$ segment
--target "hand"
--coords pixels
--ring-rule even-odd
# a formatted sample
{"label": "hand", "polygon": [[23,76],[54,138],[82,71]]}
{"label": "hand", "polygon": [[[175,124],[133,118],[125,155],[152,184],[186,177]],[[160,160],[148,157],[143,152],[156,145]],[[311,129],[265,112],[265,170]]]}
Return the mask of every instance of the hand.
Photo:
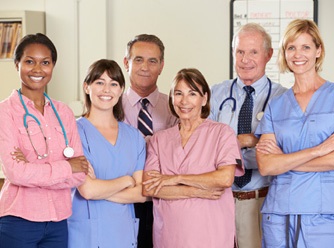
{"label": "hand", "polygon": [[319,145],[315,147],[317,151],[317,154],[319,157],[324,156],[334,151],[334,134],[333,134],[327,138],[324,142]]}
{"label": "hand", "polygon": [[237,137],[238,141],[239,141],[241,149],[242,148],[250,148],[255,147],[259,139],[256,137],[255,137],[253,133],[248,133],[250,134],[238,134]]}
{"label": "hand", "polygon": [[81,156],[77,157],[71,158],[67,160],[70,164],[72,169],[72,173],[85,172],[83,173],[88,174],[89,168],[89,163],[85,157],[84,156]]}
{"label": "hand", "polygon": [[88,168],[88,177],[89,175],[92,179],[96,179],[96,177],[94,169],[90,163],[89,162],[88,160],[89,167]]}
{"label": "hand", "polygon": [[197,189],[200,190],[198,197],[200,198],[213,200],[217,200],[221,198],[221,196],[225,191],[225,189],[206,190],[204,189]]}
{"label": "hand", "polygon": [[280,148],[276,143],[274,140],[270,139],[264,139],[260,141],[259,141],[256,146],[257,151],[260,152],[264,154],[283,154],[283,152]]}
{"label": "hand", "polygon": [[17,161],[18,162],[22,161],[26,163],[30,162],[28,161],[19,147],[14,147],[15,151],[11,152],[12,158],[12,159]]}
{"label": "hand", "polygon": [[163,186],[175,186],[179,184],[178,179],[178,175],[163,175],[156,171],[148,171],[150,172],[146,172],[149,177],[152,177],[143,183],[143,185],[148,185],[144,188],[148,191],[155,189],[154,194],[155,195],[157,195],[160,190]]}

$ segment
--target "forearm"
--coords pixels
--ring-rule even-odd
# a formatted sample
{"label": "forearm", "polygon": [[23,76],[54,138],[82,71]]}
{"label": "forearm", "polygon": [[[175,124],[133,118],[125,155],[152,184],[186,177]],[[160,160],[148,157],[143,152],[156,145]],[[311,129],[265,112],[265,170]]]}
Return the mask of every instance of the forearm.
{"label": "forearm", "polygon": [[107,198],[106,200],[113,202],[125,204],[131,203],[144,202],[149,199],[147,197],[142,195],[142,183],[138,184],[134,187],[130,188],[125,188],[125,189],[118,192]]}
{"label": "forearm", "polygon": [[133,180],[131,176],[124,176],[114,179],[107,180],[95,179],[90,178],[92,177],[87,176],[85,181],[82,185],[78,187],[78,189],[80,193],[85,199],[90,200],[101,200],[106,199],[119,192],[133,185]]}
{"label": "forearm", "polygon": [[184,185],[170,186],[165,186],[161,188],[157,194],[156,195],[154,190],[147,191],[146,189],[148,185],[143,187],[143,195],[149,196],[153,198],[160,198],[166,200],[176,200],[194,198],[204,198],[205,193],[208,194],[208,191],[206,190]]}
{"label": "forearm", "polygon": [[332,152],[322,157],[318,157],[307,162],[295,168],[294,171],[307,172],[318,172],[329,171],[334,170],[334,152]]}
{"label": "forearm", "polygon": [[235,165],[227,165],[221,167],[218,170],[206,173],[195,175],[179,175],[179,183],[185,185],[190,186],[201,189],[208,190],[212,190],[229,188],[233,184],[235,171]]}
{"label": "forearm", "polygon": [[317,152],[312,148],[308,148],[310,149],[305,149],[300,151],[288,154],[265,154],[261,152],[257,151],[256,154],[259,170],[262,176],[277,175],[282,174],[288,171],[293,170],[297,170],[297,168],[300,168],[310,161],[318,157]]}

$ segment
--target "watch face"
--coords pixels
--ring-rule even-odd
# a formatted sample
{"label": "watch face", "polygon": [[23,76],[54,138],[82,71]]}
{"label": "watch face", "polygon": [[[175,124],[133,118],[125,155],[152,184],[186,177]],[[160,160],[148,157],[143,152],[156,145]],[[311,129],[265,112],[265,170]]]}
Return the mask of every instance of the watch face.
{"label": "watch face", "polygon": [[70,158],[73,157],[74,153],[74,149],[68,146],[64,149],[63,153],[66,158]]}

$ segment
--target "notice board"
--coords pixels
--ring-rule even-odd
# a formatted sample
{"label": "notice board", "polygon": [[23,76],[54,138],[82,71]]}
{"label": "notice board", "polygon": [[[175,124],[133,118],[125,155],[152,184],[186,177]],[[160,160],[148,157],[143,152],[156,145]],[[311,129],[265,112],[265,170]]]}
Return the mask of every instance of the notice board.
{"label": "notice board", "polygon": [[[274,53],[272,58],[268,63],[266,69],[266,74],[272,81],[281,83],[283,85],[289,88],[292,86],[294,81],[292,73],[288,73],[280,74],[277,65],[277,57],[280,38],[289,22],[296,18],[311,19],[317,23],[318,19],[318,0],[231,0],[230,7],[231,12],[230,15],[231,18],[230,23],[230,31],[231,45],[232,43],[233,36],[240,26],[250,22],[254,22],[262,25],[271,36]],[[235,79],[236,75],[233,65],[233,57],[231,53],[230,58],[230,77]]]}

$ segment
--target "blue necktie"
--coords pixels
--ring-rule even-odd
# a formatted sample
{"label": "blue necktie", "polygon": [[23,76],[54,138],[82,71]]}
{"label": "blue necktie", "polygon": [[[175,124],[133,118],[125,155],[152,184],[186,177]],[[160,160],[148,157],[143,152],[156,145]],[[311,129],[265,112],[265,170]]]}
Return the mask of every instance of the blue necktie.
{"label": "blue necktie", "polygon": [[[251,133],[252,115],[253,109],[253,101],[252,92],[254,92],[254,88],[251,86],[244,86],[244,88],[243,88],[246,92],[246,96],[243,104],[240,110],[238,120],[238,134],[244,134]],[[234,183],[241,188],[242,188],[246,185],[251,181],[252,173],[252,169],[245,169],[245,173],[243,176],[239,177],[235,177]]]}
{"label": "blue necktie", "polygon": [[152,118],[147,109],[148,103],[149,105],[149,100],[145,98],[142,98],[140,102],[142,106],[138,116],[138,126],[137,126],[140,132],[145,136],[152,135],[153,133],[153,129]]}

